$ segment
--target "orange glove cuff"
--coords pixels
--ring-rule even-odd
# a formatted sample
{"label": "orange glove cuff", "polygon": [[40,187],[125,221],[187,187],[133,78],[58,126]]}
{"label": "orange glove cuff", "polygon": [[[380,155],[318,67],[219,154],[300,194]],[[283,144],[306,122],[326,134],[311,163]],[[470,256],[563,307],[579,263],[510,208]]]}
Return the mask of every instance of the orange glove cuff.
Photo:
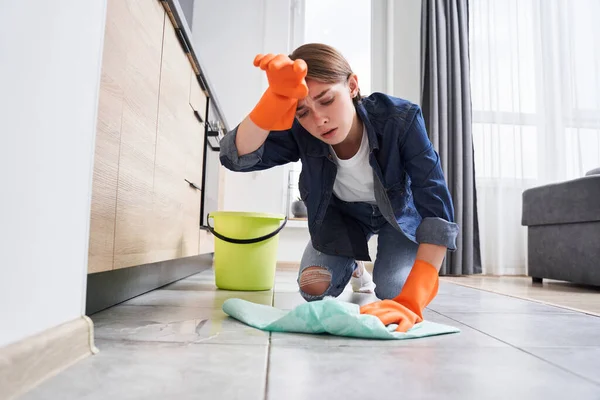
{"label": "orange glove cuff", "polygon": [[422,311],[433,299],[437,295],[439,283],[439,275],[438,271],[433,265],[421,260],[416,260],[400,294],[393,300],[405,306],[415,313],[420,317],[418,322],[422,322]]}

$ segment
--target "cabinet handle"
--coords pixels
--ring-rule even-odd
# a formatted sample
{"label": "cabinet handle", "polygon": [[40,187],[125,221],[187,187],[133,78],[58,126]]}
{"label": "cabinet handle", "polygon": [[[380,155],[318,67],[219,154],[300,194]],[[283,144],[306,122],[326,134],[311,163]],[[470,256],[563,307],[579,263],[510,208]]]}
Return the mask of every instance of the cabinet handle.
{"label": "cabinet handle", "polygon": [[211,144],[211,143],[207,141],[208,142],[208,146],[210,147],[212,151],[219,152],[220,152],[220,146],[215,146]]}
{"label": "cabinet handle", "polygon": [[201,191],[201,188],[197,186],[197,185],[190,181],[186,179],[184,179],[190,186],[200,191]]}
{"label": "cabinet handle", "polygon": [[188,45],[186,41],[183,33],[181,29],[179,28],[175,28],[176,34],[181,46],[182,46],[183,50],[186,54],[190,53],[190,50]]}
{"label": "cabinet handle", "polygon": [[203,123],[204,122],[201,116],[198,111],[194,110],[194,114],[197,120],[201,123]]}

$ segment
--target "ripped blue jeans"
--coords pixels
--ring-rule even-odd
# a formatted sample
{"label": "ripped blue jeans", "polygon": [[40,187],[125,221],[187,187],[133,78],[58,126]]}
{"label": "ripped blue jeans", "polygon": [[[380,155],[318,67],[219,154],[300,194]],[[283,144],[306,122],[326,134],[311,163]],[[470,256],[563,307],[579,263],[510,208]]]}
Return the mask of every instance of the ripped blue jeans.
{"label": "ripped blue jeans", "polygon": [[[418,246],[385,220],[376,205],[362,202],[344,202],[336,198],[335,200],[343,210],[345,214],[350,215],[359,222],[368,241],[374,233],[378,235],[377,254],[374,264],[373,279],[376,285],[375,294],[380,299],[391,299],[399,294],[411,270],[416,257]],[[308,301],[319,300],[326,296],[337,297],[343,292],[357,266],[356,260],[348,257],[325,254],[315,250],[309,240],[305,250],[301,262],[298,279],[301,295]],[[304,271],[311,267],[317,267],[324,268],[331,277],[329,287],[321,295],[315,295],[304,292],[300,286],[300,280]]]}

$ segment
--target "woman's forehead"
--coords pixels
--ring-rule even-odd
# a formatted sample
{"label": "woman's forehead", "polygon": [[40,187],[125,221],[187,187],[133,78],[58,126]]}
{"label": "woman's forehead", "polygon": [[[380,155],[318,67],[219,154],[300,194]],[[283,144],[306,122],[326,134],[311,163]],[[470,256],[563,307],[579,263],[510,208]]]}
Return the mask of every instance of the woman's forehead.
{"label": "woman's forehead", "polygon": [[327,83],[310,79],[307,79],[306,81],[309,90],[308,97],[309,98],[314,100],[318,100],[323,92],[328,91],[334,90],[338,89],[338,87],[342,86],[342,83]]}

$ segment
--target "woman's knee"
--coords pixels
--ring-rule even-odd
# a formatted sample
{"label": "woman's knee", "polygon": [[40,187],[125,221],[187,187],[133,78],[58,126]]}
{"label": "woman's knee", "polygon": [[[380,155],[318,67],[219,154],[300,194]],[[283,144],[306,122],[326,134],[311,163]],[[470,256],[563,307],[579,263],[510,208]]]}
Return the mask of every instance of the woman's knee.
{"label": "woman's knee", "polygon": [[396,297],[400,292],[402,288],[398,289],[397,287],[387,286],[383,286],[377,285],[375,288],[375,294],[377,298],[381,300],[392,299]]}
{"label": "woman's knee", "polygon": [[332,275],[330,271],[323,267],[317,266],[310,266],[302,271],[299,278],[299,286],[301,294],[306,298],[314,299],[314,297],[320,297],[325,295],[331,285]]}
{"label": "woman's knee", "polygon": [[395,298],[401,291],[406,281],[407,277],[405,271],[397,271],[391,275],[386,275],[374,274],[374,281],[376,285],[375,289],[375,293],[376,297],[382,300]]}

